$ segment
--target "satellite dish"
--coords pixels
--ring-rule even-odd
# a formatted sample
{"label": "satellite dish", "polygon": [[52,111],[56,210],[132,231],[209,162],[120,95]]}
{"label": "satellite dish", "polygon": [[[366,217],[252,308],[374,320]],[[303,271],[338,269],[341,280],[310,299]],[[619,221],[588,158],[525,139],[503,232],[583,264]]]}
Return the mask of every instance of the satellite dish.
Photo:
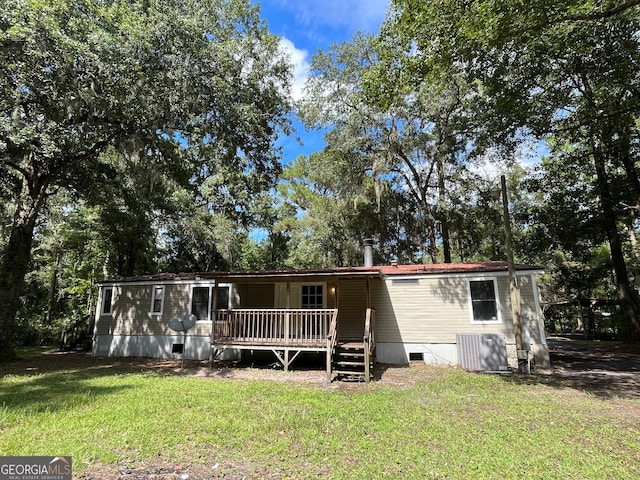
{"label": "satellite dish", "polygon": [[182,319],[176,317],[171,320],[169,324],[169,328],[174,331],[178,332],[185,331],[185,329],[182,322]]}
{"label": "satellite dish", "polygon": [[197,319],[196,315],[192,314],[188,315],[185,315],[182,319],[182,323],[184,327],[185,331],[188,330],[194,326],[197,320]]}
{"label": "satellite dish", "polygon": [[181,368],[184,368],[184,360],[186,348],[186,342],[187,336],[186,332],[195,325],[197,319],[196,315],[192,314],[187,314],[180,317],[176,317],[171,320],[169,324],[169,328],[174,331],[179,332],[183,332],[182,359]]}
{"label": "satellite dish", "polygon": [[190,315],[185,315],[181,317],[176,317],[171,320],[169,324],[169,329],[170,327],[173,331],[180,332],[185,332],[194,326],[198,318],[193,314],[188,314]]}

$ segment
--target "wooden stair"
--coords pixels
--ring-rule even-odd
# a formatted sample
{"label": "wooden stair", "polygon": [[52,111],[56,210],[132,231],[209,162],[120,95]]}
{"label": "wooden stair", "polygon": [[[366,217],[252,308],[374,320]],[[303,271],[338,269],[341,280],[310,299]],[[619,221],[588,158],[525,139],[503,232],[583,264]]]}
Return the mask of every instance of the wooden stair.
{"label": "wooden stair", "polygon": [[[365,360],[365,346],[364,342],[350,341],[345,342],[337,342],[332,359],[332,369],[333,373],[337,374],[340,379],[358,381],[369,381],[366,377]],[[370,365],[370,373],[372,370],[373,365]]]}

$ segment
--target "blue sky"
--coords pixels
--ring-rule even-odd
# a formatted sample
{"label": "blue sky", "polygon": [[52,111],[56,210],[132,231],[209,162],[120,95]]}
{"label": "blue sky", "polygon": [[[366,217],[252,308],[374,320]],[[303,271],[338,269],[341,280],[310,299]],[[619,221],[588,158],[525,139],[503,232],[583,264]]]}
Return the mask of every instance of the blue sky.
{"label": "blue sky", "polygon": [[[281,43],[288,53],[295,68],[295,81],[292,94],[299,100],[312,56],[320,50],[325,50],[333,44],[347,41],[358,31],[369,33],[377,33],[387,11],[389,0],[257,0],[253,3],[260,4],[262,17],[266,20],[272,33],[282,37]],[[292,162],[299,154],[309,154],[322,149],[324,145],[321,134],[317,132],[306,132],[303,126],[296,122],[297,135],[304,142],[301,147],[294,138],[284,138],[280,141],[284,149],[284,163]]]}

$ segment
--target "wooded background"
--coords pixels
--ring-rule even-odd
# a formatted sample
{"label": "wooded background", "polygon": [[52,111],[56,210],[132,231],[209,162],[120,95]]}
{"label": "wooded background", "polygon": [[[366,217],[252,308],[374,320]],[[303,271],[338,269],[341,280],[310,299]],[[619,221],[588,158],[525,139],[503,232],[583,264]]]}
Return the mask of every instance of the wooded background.
{"label": "wooded background", "polygon": [[[361,239],[375,239],[375,263],[463,262],[506,259],[500,197],[500,174],[507,174],[517,262],[541,265],[547,270],[540,283],[544,301],[610,297],[620,301],[603,334],[640,340],[639,299],[633,284],[640,268],[637,240],[640,194],[638,136],[640,113],[640,1],[393,1],[379,35],[360,34],[315,55],[302,101],[291,101],[292,66],[255,6],[247,0],[8,0],[0,8],[0,357],[13,357],[12,344],[55,341],[65,328],[94,314],[98,279],[163,272],[349,266],[362,263]],[[295,116],[308,128],[325,131],[326,148],[311,155],[283,160],[277,139],[291,134]]]}

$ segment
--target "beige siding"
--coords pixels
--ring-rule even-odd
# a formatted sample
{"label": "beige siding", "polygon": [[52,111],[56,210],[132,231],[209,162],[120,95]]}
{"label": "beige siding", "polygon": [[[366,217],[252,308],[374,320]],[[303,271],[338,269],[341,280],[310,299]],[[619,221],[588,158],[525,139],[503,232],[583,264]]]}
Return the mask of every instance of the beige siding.
{"label": "beige siding", "polygon": [[523,324],[527,323],[530,333],[532,343],[541,343],[541,339],[536,308],[536,300],[534,296],[534,291],[531,276],[518,277],[518,283],[521,294],[521,317]]}
{"label": "beige siding", "polygon": [[[96,315],[96,335],[144,335],[175,334],[169,327],[169,322],[174,318],[190,313],[191,292],[193,285],[189,284],[175,285],[165,285],[163,311],[161,315],[151,314],[151,304],[154,285],[124,284],[113,287],[113,306],[111,315]],[[274,308],[274,284],[246,284],[234,286],[232,290],[232,303],[234,308]],[[211,329],[211,322],[199,322],[189,331],[189,335],[210,335]],[[333,308],[335,304],[335,292],[327,284],[327,308]],[[205,283],[197,286],[207,286]]]}
{"label": "beige siding", "polygon": [[[497,278],[501,319],[501,323],[486,323],[472,322],[468,288],[468,277],[460,276],[433,278],[426,277],[413,279],[387,279],[372,283],[373,305],[376,309],[377,325],[377,342],[425,343],[456,343],[456,333],[505,333],[508,343],[514,343],[508,276],[502,275]],[[533,342],[540,338],[537,329],[536,312],[530,275],[519,279],[521,288],[522,304],[522,317],[528,321]],[[493,278],[488,275],[481,278]]]}
{"label": "beige siding", "polygon": [[[514,342],[508,276],[502,275],[497,277],[501,323],[475,323],[471,321],[467,276],[374,279],[370,281],[372,306],[376,309],[377,329],[377,341],[392,343],[456,343],[456,333],[505,333],[509,344]],[[153,285],[122,284],[113,288],[113,310],[111,316],[97,315],[96,333],[112,335],[168,335],[175,334],[169,327],[170,319],[190,313],[191,285],[165,285],[163,312],[160,316],[150,314]],[[339,308],[339,335],[344,338],[362,337],[367,303],[367,281],[363,279],[341,279],[336,283],[326,283],[327,308]],[[234,308],[274,308],[275,286],[271,284],[247,284],[234,286]],[[522,318],[529,326],[532,343],[540,343],[532,276],[519,276]],[[189,335],[211,335],[211,322],[198,322]],[[301,283],[317,283],[309,279]],[[487,275],[480,278],[495,278]],[[336,301],[336,285],[338,297]]]}
{"label": "beige siding", "polygon": [[239,303],[235,306],[238,308],[274,308],[274,298],[275,294],[274,289],[274,284],[245,284],[235,286],[239,299]]}
{"label": "beige siding", "polygon": [[[113,293],[114,297],[112,316],[100,316],[96,329],[96,334],[127,335],[139,335],[176,334],[169,327],[170,321],[174,318],[190,313],[191,285],[165,285],[163,311],[161,315],[151,314],[151,299],[154,286],[129,284],[114,287]],[[209,322],[199,322],[189,331],[189,335],[210,335],[211,329]]]}
{"label": "beige siding", "polygon": [[340,338],[360,338],[363,336],[367,302],[366,280],[346,280],[340,280],[338,287],[338,330]]}
{"label": "beige siding", "polygon": [[[285,308],[286,302],[286,283],[276,284],[243,284],[235,286],[239,299],[235,308]],[[300,298],[301,286],[305,284],[313,284],[320,283],[325,285],[326,304],[326,308],[335,308],[335,283],[331,283],[319,282],[311,280],[296,282],[291,282],[290,288],[291,296],[291,308],[300,308]],[[276,291],[278,291],[278,300],[276,304]]]}

